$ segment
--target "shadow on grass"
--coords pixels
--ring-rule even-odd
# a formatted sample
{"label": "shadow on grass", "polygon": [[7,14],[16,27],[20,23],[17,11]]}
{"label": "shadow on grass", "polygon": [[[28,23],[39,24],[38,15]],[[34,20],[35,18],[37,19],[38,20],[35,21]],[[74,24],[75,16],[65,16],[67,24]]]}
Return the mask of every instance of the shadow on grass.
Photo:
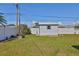
{"label": "shadow on grass", "polygon": [[79,50],[79,45],[72,45],[72,47],[78,50]]}
{"label": "shadow on grass", "polygon": [[0,42],[3,42],[12,41],[16,39],[16,37],[11,37],[13,38],[3,39],[5,40],[0,40]]}

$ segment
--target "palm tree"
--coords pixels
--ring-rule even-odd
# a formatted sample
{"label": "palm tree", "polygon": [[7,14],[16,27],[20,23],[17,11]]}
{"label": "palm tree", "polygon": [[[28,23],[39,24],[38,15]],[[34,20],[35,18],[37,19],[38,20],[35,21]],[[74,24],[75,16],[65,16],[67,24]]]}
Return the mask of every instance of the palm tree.
{"label": "palm tree", "polygon": [[4,18],[4,17],[0,12],[0,24],[3,25],[7,24],[7,22]]}
{"label": "palm tree", "polygon": [[4,18],[3,13],[0,13],[0,23],[4,28],[4,37],[5,35],[5,24],[7,24],[7,22]]}

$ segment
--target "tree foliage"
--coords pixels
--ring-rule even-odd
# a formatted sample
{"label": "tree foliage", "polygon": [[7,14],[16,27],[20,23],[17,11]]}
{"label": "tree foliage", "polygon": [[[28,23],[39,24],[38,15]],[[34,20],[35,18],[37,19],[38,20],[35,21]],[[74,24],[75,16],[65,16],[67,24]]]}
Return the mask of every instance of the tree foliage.
{"label": "tree foliage", "polygon": [[75,25],[74,27],[75,29],[79,29],[79,25]]}
{"label": "tree foliage", "polygon": [[24,36],[28,34],[31,34],[31,32],[27,25],[23,24],[21,24],[20,27],[20,32],[21,36]]}
{"label": "tree foliage", "polygon": [[1,12],[0,15],[0,24],[5,25],[3,24],[7,24],[7,22],[4,18],[3,14]]}

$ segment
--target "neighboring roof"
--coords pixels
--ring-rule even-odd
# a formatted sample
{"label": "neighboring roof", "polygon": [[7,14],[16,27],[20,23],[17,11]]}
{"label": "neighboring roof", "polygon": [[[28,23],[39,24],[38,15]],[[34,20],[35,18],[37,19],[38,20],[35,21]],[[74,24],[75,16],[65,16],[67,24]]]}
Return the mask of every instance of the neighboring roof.
{"label": "neighboring roof", "polygon": [[14,24],[9,24],[6,26],[17,26]]}
{"label": "neighboring roof", "polygon": [[31,28],[39,28],[39,26],[34,26]]}
{"label": "neighboring roof", "polygon": [[72,28],[76,26],[79,26],[79,24],[69,25],[64,25],[60,23],[52,22],[35,22],[37,23],[33,23],[36,24],[31,28],[39,28],[39,26],[58,26],[58,28]]}
{"label": "neighboring roof", "polygon": [[53,22],[39,22],[38,25],[41,26],[48,26],[49,25],[54,26],[58,26],[60,24]]}
{"label": "neighboring roof", "polygon": [[[7,24],[9,25],[5,25],[5,27],[16,27],[16,26],[12,24]],[[0,27],[4,27],[4,26],[0,24]]]}
{"label": "neighboring roof", "polygon": [[39,28],[39,26],[58,26],[60,24],[53,22],[40,22],[36,23],[33,23],[35,24],[31,27],[34,28]]}
{"label": "neighboring roof", "polygon": [[58,24],[39,24],[39,26],[58,26]]}

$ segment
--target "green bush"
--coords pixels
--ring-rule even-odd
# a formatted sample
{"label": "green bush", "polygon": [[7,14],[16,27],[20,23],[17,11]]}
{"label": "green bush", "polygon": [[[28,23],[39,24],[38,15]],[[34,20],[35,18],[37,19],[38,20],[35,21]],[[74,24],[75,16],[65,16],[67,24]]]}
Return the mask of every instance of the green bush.
{"label": "green bush", "polygon": [[20,34],[23,38],[24,37],[26,36],[24,35],[31,34],[31,32],[27,25],[23,24],[21,24],[20,27]]}

